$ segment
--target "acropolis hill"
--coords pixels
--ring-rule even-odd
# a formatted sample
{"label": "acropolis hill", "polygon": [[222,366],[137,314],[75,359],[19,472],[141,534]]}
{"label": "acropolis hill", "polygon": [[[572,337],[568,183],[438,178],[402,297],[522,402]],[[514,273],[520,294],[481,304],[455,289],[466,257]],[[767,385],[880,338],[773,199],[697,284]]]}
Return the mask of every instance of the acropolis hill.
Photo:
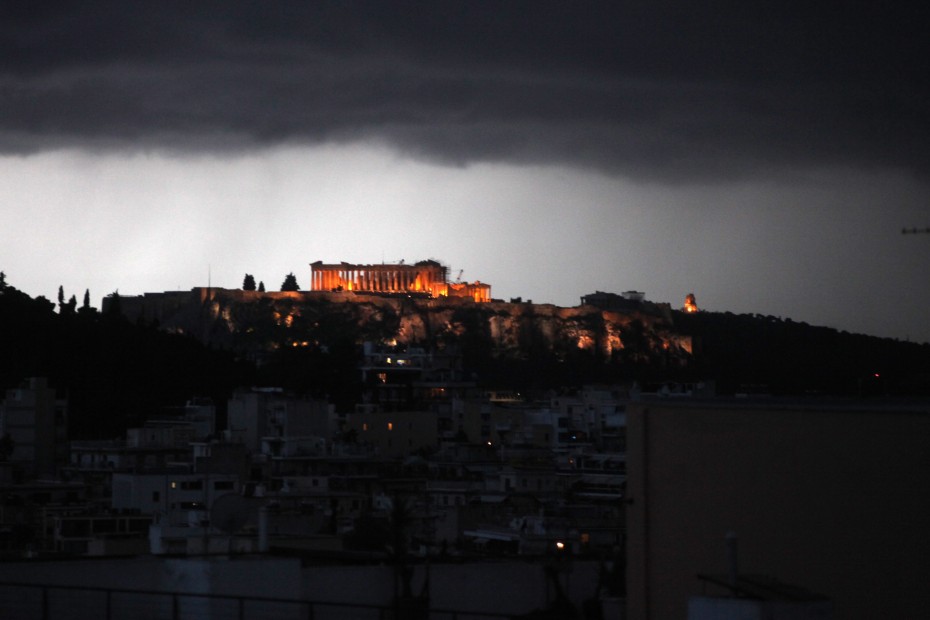
{"label": "acropolis hill", "polygon": [[[284,347],[324,347],[333,337],[333,329],[350,327],[356,341],[386,341],[433,350],[466,340],[479,344],[495,357],[525,357],[529,350],[540,347],[559,358],[586,352],[609,362],[635,338],[637,356],[661,355],[665,360],[690,356],[691,340],[673,332],[670,305],[602,293],[586,296],[580,306],[570,307],[496,300],[490,298],[490,284],[449,282],[447,268],[433,260],[411,264],[367,265],[312,263],[311,291],[262,292],[210,287],[119,298],[120,312],[131,320],[158,324],[162,330],[191,335],[211,345],[232,349],[260,359],[263,351]],[[104,299],[104,312],[113,304],[113,296]]]}

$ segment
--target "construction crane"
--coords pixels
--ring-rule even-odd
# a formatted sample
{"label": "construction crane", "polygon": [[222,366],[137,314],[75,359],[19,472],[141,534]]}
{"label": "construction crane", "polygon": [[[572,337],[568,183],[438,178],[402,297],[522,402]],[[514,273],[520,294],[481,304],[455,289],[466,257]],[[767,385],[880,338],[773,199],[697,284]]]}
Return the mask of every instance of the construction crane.
{"label": "construction crane", "polygon": [[465,270],[461,269],[458,272],[458,274],[455,280],[456,283],[460,283],[462,278],[463,272]]}
{"label": "construction crane", "polygon": [[902,234],[930,234],[930,226],[922,229],[914,227],[910,228],[902,228]]}

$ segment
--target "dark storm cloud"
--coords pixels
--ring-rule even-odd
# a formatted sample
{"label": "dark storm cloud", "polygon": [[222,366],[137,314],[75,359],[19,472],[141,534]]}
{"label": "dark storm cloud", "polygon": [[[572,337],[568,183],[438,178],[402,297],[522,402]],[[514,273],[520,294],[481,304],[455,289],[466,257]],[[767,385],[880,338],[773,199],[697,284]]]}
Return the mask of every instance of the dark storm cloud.
{"label": "dark storm cloud", "polygon": [[50,8],[0,8],[0,149],[18,153],[65,146],[116,148],[239,149],[281,144],[358,140],[381,141],[415,155],[459,164],[480,161],[566,162],[646,177],[736,176],[806,165],[895,166],[927,174],[928,88],[922,66],[928,52],[925,19],[902,8],[847,6],[835,9],[784,4],[761,9],[745,3],[712,3],[686,9],[687,3],[445,3],[157,3],[99,2]]}

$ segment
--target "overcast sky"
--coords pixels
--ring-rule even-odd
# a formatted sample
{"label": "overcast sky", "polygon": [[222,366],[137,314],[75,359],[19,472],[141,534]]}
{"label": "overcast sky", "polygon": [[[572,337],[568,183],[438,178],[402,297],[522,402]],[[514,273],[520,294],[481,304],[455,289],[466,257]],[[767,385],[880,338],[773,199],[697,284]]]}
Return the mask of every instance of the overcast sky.
{"label": "overcast sky", "polygon": [[861,3],[835,8],[789,1],[762,8],[746,2],[604,2],[359,2],[321,3],[255,2],[134,3],[123,1],[68,4],[2,3],[0,18],[0,268],[17,289],[55,299],[59,284],[80,300],[89,287],[94,305],[114,289],[127,294],[205,286],[239,287],[246,271],[274,291],[292,270],[303,288],[310,287],[309,263],[441,260],[464,279],[490,282],[493,296],[572,305],[589,292],[640,290],[650,299],[680,306],[689,291],[706,310],[757,313],[882,336],[930,342],[930,235],[901,235],[902,227],[930,227],[930,101],[925,62],[930,55],[927,10]]}

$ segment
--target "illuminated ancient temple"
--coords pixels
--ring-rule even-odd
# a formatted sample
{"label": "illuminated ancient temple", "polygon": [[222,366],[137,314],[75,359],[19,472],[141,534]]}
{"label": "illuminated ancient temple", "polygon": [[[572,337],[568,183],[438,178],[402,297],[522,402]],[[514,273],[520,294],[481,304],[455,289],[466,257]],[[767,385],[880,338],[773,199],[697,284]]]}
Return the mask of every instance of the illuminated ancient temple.
{"label": "illuminated ancient temple", "polygon": [[464,282],[449,283],[448,278],[448,268],[435,260],[426,260],[411,264],[384,264],[362,265],[345,263],[325,264],[321,261],[311,262],[311,291],[332,291],[337,290],[378,293],[419,293],[432,296],[469,297],[477,301],[490,301],[490,285],[479,282],[470,283]]}

